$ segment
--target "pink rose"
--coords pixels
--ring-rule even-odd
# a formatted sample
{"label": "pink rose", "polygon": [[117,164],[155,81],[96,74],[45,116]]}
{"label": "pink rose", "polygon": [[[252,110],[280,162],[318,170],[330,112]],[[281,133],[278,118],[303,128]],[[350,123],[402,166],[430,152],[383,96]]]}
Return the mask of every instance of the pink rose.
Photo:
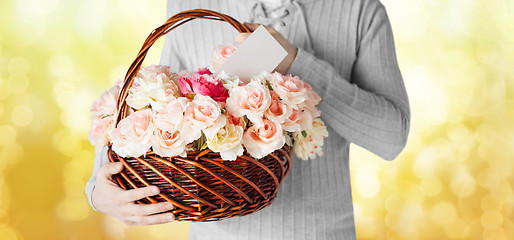
{"label": "pink rose", "polygon": [[276,123],[283,123],[292,113],[292,108],[291,108],[284,104],[279,100],[278,95],[273,92],[271,92],[271,103],[268,109],[264,112],[265,117]]}
{"label": "pink rose", "polygon": [[210,69],[214,72],[219,69],[222,65],[228,58],[237,48],[233,45],[224,45],[226,46],[219,45],[214,48],[212,55],[212,60]]}
{"label": "pink rose", "polygon": [[227,100],[226,104],[226,108],[229,113],[236,117],[242,117],[246,115],[250,121],[257,124],[261,124],[264,112],[267,110],[271,103],[271,99],[270,95],[269,90],[260,83],[256,81],[253,81],[248,84],[244,86],[240,87],[236,87],[231,90],[230,96]]}
{"label": "pink rose", "polygon": [[199,68],[195,73],[199,74],[200,75],[204,75],[204,74],[208,75],[212,75],[213,73],[207,68]]}
{"label": "pink rose", "polygon": [[173,132],[179,129],[183,121],[184,115],[187,105],[189,101],[186,97],[181,97],[170,102],[157,114],[155,122],[156,127],[160,129],[164,129]]}
{"label": "pink rose", "polygon": [[188,155],[185,151],[187,143],[181,138],[180,132],[177,131],[173,132],[168,131],[163,129],[157,128],[154,133],[151,139],[152,147],[153,151],[157,154],[164,157],[171,157],[180,155],[184,157]]}
{"label": "pink rose", "polygon": [[186,96],[190,96],[198,94],[211,97],[213,99],[220,102],[225,102],[228,96],[228,91],[224,88],[223,83],[219,80],[207,75],[202,75],[200,76],[196,75],[192,75],[188,78],[180,77],[179,80],[179,84],[181,92]]}
{"label": "pink rose", "polygon": [[114,128],[114,126],[115,116],[108,116],[110,117],[105,117],[100,119],[94,120],[91,127],[88,138],[92,145],[96,147],[102,147],[108,144],[109,140],[108,132]]}
{"label": "pink rose", "polygon": [[284,76],[277,72],[271,74],[270,83],[273,89],[282,100],[286,104],[291,107],[297,109],[297,105],[303,102],[308,98],[307,91],[308,86],[301,80],[297,76],[287,75]]}
{"label": "pink rose", "polygon": [[298,108],[307,110],[311,113],[313,117],[318,117],[321,115],[321,111],[319,111],[316,107],[321,101],[322,100],[320,96],[314,91],[312,89],[311,85],[305,82],[304,83],[307,90],[307,99],[303,102],[299,104],[298,103]]}
{"label": "pink rose", "polygon": [[293,132],[300,131],[308,129],[312,127],[312,121],[313,117],[309,111],[293,109],[291,114],[282,124],[283,129],[289,132]]}
{"label": "pink rose", "polygon": [[226,117],[222,115],[218,103],[208,96],[200,95],[196,95],[191,103],[190,101],[185,109],[183,125],[180,130],[182,137],[188,143],[200,138],[202,130],[207,137],[208,137],[216,133],[219,129],[225,125],[226,121]]}
{"label": "pink rose", "polygon": [[117,111],[116,106],[121,88],[123,83],[120,79],[112,88],[103,92],[99,99],[95,100],[91,106],[90,110],[92,114],[91,118],[94,122],[104,117],[114,115]]}
{"label": "pink rose", "polygon": [[149,65],[151,66],[142,67],[138,73],[139,77],[150,79],[160,74],[164,74],[166,77],[171,78],[176,73],[172,73],[169,66],[161,65]]}
{"label": "pink rose", "polygon": [[280,148],[285,144],[285,137],[282,128],[279,123],[275,123],[265,118],[262,125],[254,125],[248,129],[244,134],[243,139],[243,144],[252,157],[259,159]]}
{"label": "pink rose", "polygon": [[123,157],[138,157],[146,153],[151,146],[150,139],[153,134],[154,128],[154,117],[152,111],[148,108],[143,110],[134,112],[134,113],[123,119],[119,122],[116,128],[111,131],[110,135],[112,143],[112,149],[119,155]]}

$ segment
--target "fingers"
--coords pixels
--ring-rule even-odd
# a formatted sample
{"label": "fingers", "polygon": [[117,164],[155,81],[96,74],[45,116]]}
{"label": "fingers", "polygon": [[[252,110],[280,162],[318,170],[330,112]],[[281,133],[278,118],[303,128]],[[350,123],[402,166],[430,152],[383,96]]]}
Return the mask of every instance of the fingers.
{"label": "fingers", "polygon": [[147,187],[129,190],[124,193],[124,199],[125,199],[129,202],[131,202],[139,200],[146,197],[153,196],[159,194],[159,188],[158,188],[154,186],[149,186]]}
{"label": "fingers", "polygon": [[123,164],[119,162],[113,163],[114,162],[109,162],[101,168],[98,174],[98,178],[105,180],[110,179],[112,175],[116,174],[122,171],[123,167]]}
{"label": "fingers", "polygon": [[234,41],[239,44],[243,43],[251,34],[252,33],[240,33],[235,36]]}
{"label": "fingers", "polygon": [[146,216],[139,216],[141,215],[131,217],[127,220],[123,222],[128,225],[135,226],[150,225],[161,224],[171,222],[175,220],[175,216],[173,214],[169,213],[163,213],[161,214],[152,215]]}
{"label": "fingers", "polygon": [[174,205],[168,202],[161,202],[163,203],[145,204],[134,204],[136,209],[135,211],[140,215],[144,216],[157,214],[160,213],[166,212],[171,210],[174,209]]}
{"label": "fingers", "polygon": [[251,31],[255,31],[261,24],[254,23],[250,23],[246,22],[243,24],[248,27]]}

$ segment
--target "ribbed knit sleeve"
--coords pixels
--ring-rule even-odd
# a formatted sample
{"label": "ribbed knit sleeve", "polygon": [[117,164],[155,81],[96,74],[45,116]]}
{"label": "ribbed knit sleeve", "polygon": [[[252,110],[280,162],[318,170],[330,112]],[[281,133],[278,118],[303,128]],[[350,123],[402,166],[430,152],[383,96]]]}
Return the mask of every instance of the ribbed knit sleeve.
{"label": "ribbed knit sleeve", "polygon": [[353,69],[351,81],[342,77],[328,62],[319,59],[307,51],[300,49],[288,73],[300,76],[304,80],[310,83],[315,91],[324,99],[319,107],[323,113],[321,118],[340,135],[349,141],[363,147],[385,159],[392,160],[401,152],[405,145],[409,131],[410,113],[408,101],[402,77],[397,64],[395,49],[391,28],[384,7],[376,2],[364,10],[362,26],[366,26],[363,32]]}
{"label": "ribbed knit sleeve", "polygon": [[88,200],[93,209],[97,210],[93,204],[92,199],[92,192],[95,186],[97,174],[102,166],[108,163],[108,159],[107,154],[108,147],[104,146],[103,148],[97,148],[95,157],[92,175],[86,185],[85,190]]}

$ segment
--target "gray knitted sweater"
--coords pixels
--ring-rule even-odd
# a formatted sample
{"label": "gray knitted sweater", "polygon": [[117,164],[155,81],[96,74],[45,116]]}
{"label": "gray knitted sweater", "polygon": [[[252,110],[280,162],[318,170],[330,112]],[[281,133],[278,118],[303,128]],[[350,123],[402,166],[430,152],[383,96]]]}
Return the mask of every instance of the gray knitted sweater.
{"label": "gray knitted sweater", "polygon": [[[292,169],[281,185],[275,202],[267,208],[247,216],[206,223],[192,223],[190,229],[190,239],[287,239],[325,240],[356,239],[355,233],[349,169],[349,143],[356,144],[387,160],[392,160],[399,154],[405,145],[409,129],[410,113],[408,100],[403,81],[397,63],[391,27],[383,5],[377,0],[284,0],[282,6],[274,9],[267,9],[258,1],[228,0],[168,0],[168,17],[181,11],[196,8],[212,9],[229,15],[239,20],[272,25],[298,48],[298,54],[288,72],[310,83],[323,100],[319,108],[322,112],[322,118],[328,127],[329,135],[323,147],[324,155],[308,162],[293,158]],[[170,65],[173,70],[187,69],[192,70],[209,66],[213,46],[220,44],[232,44],[236,31],[225,23],[203,20],[195,20],[167,34],[160,64]],[[87,185],[86,192],[90,197],[97,171],[107,160],[104,150],[97,153],[93,175]]]}

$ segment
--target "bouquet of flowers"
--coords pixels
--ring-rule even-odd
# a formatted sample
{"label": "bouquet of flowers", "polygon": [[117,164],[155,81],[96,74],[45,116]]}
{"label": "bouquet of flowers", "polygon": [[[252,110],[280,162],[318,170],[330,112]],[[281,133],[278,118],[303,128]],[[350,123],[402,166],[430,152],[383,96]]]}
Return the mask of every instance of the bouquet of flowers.
{"label": "bouquet of flowers", "polygon": [[88,138],[94,146],[101,147],[111,143],[113,151],[122,157],[139,157],[151,152],[164,157],[187,156],[188,151],[200,151],[208,148],[214,152],[218,152],[223,160],[235,160],[246,151],[254,158],[259,159],[281,148],[286,144],[292,148],[297,157],[305,160],[322,154],[323,140],[329,135],[320,116],[321,112],[315,107],[321,102],[320,96],[312,90],[312,86],[295,76],[264,72],[251,78],[248,82],[244,82],[236,76],[230,76],[222,72],[217,77],[212,74],[235,49],[234,45],[216,47],[213,52],[213,60],[209,69],[204,68],[192,73],[185,71],[174,73],[166,66],[154,65],[141,68],[129,90],[126,101],[130,109],[130,114],[115,126],[116,114],[116,105],[122,82],[118,81],[112,88],[106,91],[92,104],[92,126]]}

